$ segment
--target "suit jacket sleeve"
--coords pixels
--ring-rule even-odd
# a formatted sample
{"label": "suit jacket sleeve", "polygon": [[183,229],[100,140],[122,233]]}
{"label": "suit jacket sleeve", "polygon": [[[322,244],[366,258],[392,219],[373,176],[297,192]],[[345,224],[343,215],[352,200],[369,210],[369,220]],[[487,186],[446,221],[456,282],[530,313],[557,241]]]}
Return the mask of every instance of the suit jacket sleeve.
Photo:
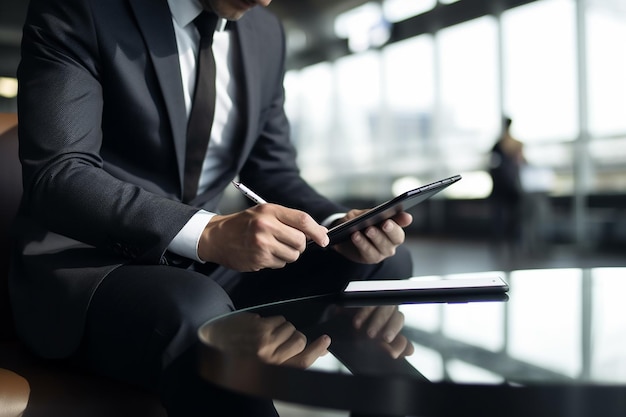
{"label": "suit jacket sleeve", "polygon": [[333,202],[321,195],[302,178],[297,163],[297,153],[291,141],[289,125],[284,109],[285,95],[283,85],[285,69],[285,38],[281,24],[264,10],[258,7],[243,18],[261,15],[257,20],[258,27],[256,29],[257,39],[262,39],[262,45],[256,45],[263,48],[263,53],[254,54],[256,62],[247,62],[249,66],[261,71],[258,77],[260,94],[256,95],[259,103],[251,107],[260,109],[258,120],[259,127],[254,144],[239,174],[242,181],[248,185],[269,201],[305,211],[319,222],[325,219],[332,214],[347,211],[347,208]]}
{"label": "suit jacket sleeve", "polygon": [[[173,237],[196,210],[177,201],[178,183],[164,179],[164,172],[173,171],[172,178],[177,179],[176,164],[167,159],[151,158],[152,154],[171,159],[167,152],[171,138],[166,135],[168,127],[159,129],[140,118],[147,114],[157,120],[164,118],[148,104],[144,106],[139,100],[152,101],[151,96],[158,93],[143,90],[151,81],[148,63],[138,72],[136,92],[129,77],[125,79],[111,71],[112,61],[125,54],[124,46],[118,43],[128,28],[127,40],[132,42],[132,19],[121,13],[118,22],[106,16],[100,17],[90,9],[99,3],[86,0],[32,0],[23,36],[22,59],[18,71],[20,91],[18,100],[20,155],[23,166],[24,195],[23,206],[26,213],[47,229],[94,246],[109,248],[121,244],[128,248],[133,257],[148,262],[157,262]],[[137,112],[135,124],[114,113],[117,106],[119,114]],[[142,50],[137,48],[133,57],[128,52],[126,59],[142,62]],[[114,46],[110,35],[117,23],[121,32]],[[121,96],[122,89],[128,89],[135,99]],[[105,88],[110,90],[119,89],[120,93],[103,93]],[[111,20],[109,28],[102,25],[105,19]],[[105,153],[112,158],[102,158]]]}

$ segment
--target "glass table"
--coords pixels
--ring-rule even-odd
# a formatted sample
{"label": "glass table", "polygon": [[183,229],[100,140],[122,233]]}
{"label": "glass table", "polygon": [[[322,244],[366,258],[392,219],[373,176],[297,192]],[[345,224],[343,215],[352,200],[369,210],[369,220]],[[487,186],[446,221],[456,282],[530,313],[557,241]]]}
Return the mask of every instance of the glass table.
{"label": "glass table", "polygon": [[[226,388],[251,395],[316,407],[346,410],[365,415],[555,417],[600,416],[626,416],[626,309],[624,302],[626,291],[626,268],[596,268],[592,269],[565,269],[502,271],[460,275],[453,278],[498,275],[510,284],[510,290],[504,295],[480,295],[447,297],[379,298],[348,300],[334,294],[292,300],[240,310],[207,322],[199,330],[201,345],[199,361],[200,373],[205,379]],[[308,368],[266,363],[254,355],[254,347],[246,346],[250,328],[240,324],[271,317],[284,317],[311,342],[324,334],[330,336],[329,355],[321,356]],[[364,330],[355,328],[353,316],[363,308],[371,310],[391,309],[402,314],[404,321],[400,335],[413,345],[409,356],[391,354],[388,343],[379,338],[369,338]],[[452,278],[447,276],[413,278],[417,279]]]}

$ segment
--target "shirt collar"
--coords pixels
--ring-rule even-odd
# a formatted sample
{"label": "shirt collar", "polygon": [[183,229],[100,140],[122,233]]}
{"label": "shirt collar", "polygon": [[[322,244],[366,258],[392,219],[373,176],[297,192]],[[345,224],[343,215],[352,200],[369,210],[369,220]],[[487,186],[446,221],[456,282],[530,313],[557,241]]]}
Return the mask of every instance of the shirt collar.
{"label": "shirt collar", "polygon": [[[181,27],[185,27],[193,21],[203,10],[202,6],[198,0],[167,0],[173,18]],[[226,26],[227,20],[219,17],[216,31],[223,31]]]}

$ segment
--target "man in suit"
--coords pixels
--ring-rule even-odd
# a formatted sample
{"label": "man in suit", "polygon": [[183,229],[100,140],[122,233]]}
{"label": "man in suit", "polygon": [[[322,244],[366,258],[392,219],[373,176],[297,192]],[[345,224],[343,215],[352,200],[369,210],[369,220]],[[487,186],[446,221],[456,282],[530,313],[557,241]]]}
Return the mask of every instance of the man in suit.
{"label": "man in suit", "polygon": [[[220,404],[228,404],[231,414],[275,414],[271,403],[239,398],[203,384],[195,374],[192,354],[198,326],[210,318],[244,306],[297,296],[336,291],[350,279],[399,278],[410,276],[412,267],[408,251],[401,245],[412,216],[403,212],[380,225],[352,234],[351,240],[327,250],[307,248],[307,239],[324,248],[328,244],[327,226],[359,214],[321,196],[300,177],[283,107],[284,35],[278,20],[263,8],[271,0],[31,0],[23,37],[18,99],[20,151],[24,177],[24,198],[16,229],[16,257],[11,279],[12,305],[21,339],[38,354],[52,358],[78,357],[94,371],[157,389],[170,415],[205,415]],[[217,68],[215,116],[197,192],[187,201],[183,197],[187,124],[192,105],[199,35],[192,21],[204,10],[213,12],[231,27],[213,34],[213,51]],[[237,177],[271,202],[231,214],[216,213],[223,190]],[[298,353],[306,364],[325,352],[331,340],[323,336]]]}

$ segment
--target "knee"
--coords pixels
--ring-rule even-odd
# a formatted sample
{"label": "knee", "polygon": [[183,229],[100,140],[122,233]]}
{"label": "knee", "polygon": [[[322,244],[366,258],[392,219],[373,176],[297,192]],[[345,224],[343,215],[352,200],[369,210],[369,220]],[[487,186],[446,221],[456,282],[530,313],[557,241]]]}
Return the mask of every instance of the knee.
{"label": "knee", "polygon": [[231,299],[223,289],[212,280],[203,275],[199,274],[199,279],[190,279],[183,285],[177,285],[166,296],[156,320],[154,333],[164,351],[163,362],[164,367],[172,360],[197,343],[198,338],[197,334],[199,327],[207,321],[218,316],[229,313],[234,310]]}
{"label": "knee", "polygon": [[189,328],[194,332],[205,322],[210,319],[233,311],[234,307],[230,298],[223,288],[204,275],[198,274],[200,276],[187,279],[185,283],[171,288],[163,302],[162,313],[160,319],[165,327],[170,326],[175,331],[181,328]]}
{"label": "knee", "polygon": [[151,387],[166,366],[198,343],[198,328],[207,321],[217,316],[231,312],[234,308],[230,298],[222,288],[211,279],[200,273],[169,267],[126,266],[115,271],[106,278],[98,289],[92,300],[88,314],[82,350],[87,364],[97,372],[134,382]]}

